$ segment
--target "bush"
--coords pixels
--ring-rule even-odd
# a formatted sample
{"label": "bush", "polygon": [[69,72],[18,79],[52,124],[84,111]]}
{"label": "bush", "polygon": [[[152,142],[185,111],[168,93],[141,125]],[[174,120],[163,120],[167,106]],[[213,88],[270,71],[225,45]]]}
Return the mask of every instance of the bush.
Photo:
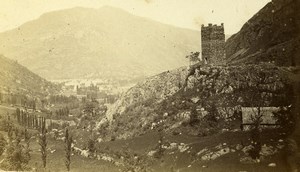
{"label": "bush", "polygon": [[273,114],[275,119],[276,119],[276,123],[279,124],[281,130],[286,133],[289,134],[294,130],[295,126],[295,120],[292,113],[292,108],[290,107],[286,108],[284,107],[280,107],[280,110],[278,112],[274,112]]}
{"label": "bush", "polygon": [[254,126],[253,130],[252,128],[250,135],[251,133],[252,146],[253,148],[249,150],[249,154],[252,159],[258,159],[260,157],[261,145],[261,135],[260,130],[258,126],[259,125],[255,126]]}
{"label": "bush", "polygon": [[94,153],[96,149],[95,146],[95,141],[96,143],[95,139],[91,138],[88,140],[87,147],[89,151],[89,152]]}
{"label": "bush", "polygon": [[5,156],[1,164],[0,168],[11,171],[19,171],[30,170],[30,167],[28,167],[28,163],[30,159],[29,151],[25,146],[20,143],[21,137],[20,139],[20,134],[15,133],[15,138],[7,144]]}
{"label": "bush", "polygon": [[0,133],[0,156],[4,153],[5,147],[7,143],[3,135]]}

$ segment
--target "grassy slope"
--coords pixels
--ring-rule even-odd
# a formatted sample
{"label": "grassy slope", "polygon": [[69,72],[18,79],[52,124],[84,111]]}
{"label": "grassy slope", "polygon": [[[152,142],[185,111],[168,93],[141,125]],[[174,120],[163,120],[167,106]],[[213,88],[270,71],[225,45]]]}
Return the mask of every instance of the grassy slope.
{"label": "grassy slope", "polygon": [[[183,152],[167,150],[164,155],[161,161],[159,160],[154,160],[154,163],[149,167],[155,171],[169,171],[173,167],[174,170],[187,171],[237,171],[287,171],[283,153],[279,153],[274,156],[267,157],[265,160],[258,164],[243,164],[238,161],[243,153],[244,152],[238,151],[234,153],[230,153],[214,160],[208,161],[201,161],[199,156],[195,155],[201,150],[205,148],[212,149],[220,143],[227,143],[228,146],[234,148],[236,144],[241,144],[241,142],[246,145],[250,145],[249,137],[249,133],[239,132],[227,132],[205,137],[199,137],[183,135],[179,135],[175,136],[171,135],[166,135],[164,141],[172,143],[183,143],[187,144],[191,147],[189,151]],[[147,154],[149,151],[154,149],[158,141],[158,133],[152,131],[152,133],[126,140],[119,140],[100,144],[99,147],[108,147],[113,150],[121,150],[126,145],[129,149],[138,154]],[[277,145],[277,139],[283,138],[273,131],[264,131],[262,136],[263,144],[272,145]],[[277,163],[277,168],[268,167],[268,163]],[[174,154],[168,154],[174,151]],[[271,141],[272,138],[275,141]],[[204,169],[203,166],[207,166]],[[191,165],[191,167],[187,166]]]}
{"label": "grassy slope", "polygon": [[[95,172],[99,171],[110,172],[118,171],[118,168],[113,165],[108,163],[108,162],[86,158],[82,156],[78,155],[73,155],[71,158],[71,171],[79,171],[77,172],[86,171],[90,171]],[[52,153],[48,152],[47,164],[47,168],[48,170],[57,172],[58,171],[66,171],[66,168],[64,162],[65,151],[64,150],[64,145],[62,141],[57,141],[50,139],[48,141],[48,148],[51,148],[51,150],[56,150],[55,152],[51,154]],[[31,156],[31,160],[29,165],[33,167],[37,166],[39,170],[42,164],[41,159],[41,155],[39,151],[40,147],[34,138],[31,142],[31,150],[32,148]]]}
{"label": "grassy slope", "polygon": [[[284,159],[284,154],[281,152],[273,156],[268,156],[260,164],[243,164],[238,161],[243,155],[242,151],[231,152],[214,160],[208,161],[201,161],[201,156],[196,155],[199,151],[206,148],[213,151],[215,147],[220,144],[226,143],[228,147],[235,148],[237,144],[250,145],[249,134],[250,133],[237,131],[238,132],[225,132],[205,137],[201,137],[185,135],[173,135],[165,134],[163,141],[165,143],[183,143],[188,145],[189,149],[185,152],[181,152],[177,149],[173,150],[166,150],[161,160],[148,157],[149,164],[148,169],[155,171],[169,171],[172,169],[182,171],[266,171],[287,171]],[[132,154],[143,155],[147,155],[149,151],[154,150],[157,145],[159,137],[155,130],[144,135],[125,140],[119,140],[101,143],[97,144],[98,150],[105,149],[111,150],[109,156],[114,156],[115,153],[124,151],[125,146]],[[91,158],[86,158],[75,154],[72,158],[71,167],[72,171],[117,171],[121,168],[115,166],[108,162],[96,160]],[[50,171],[65,171],[64,158],[64,146],[62,141],[57,141],[49,138],[48,147],[52,150],[57,150],[53,153],[48,152],[47,167]],[[262,144],[265,144],[274,146],[278,145],[278,139],[284,139],[284,136],[279,135],[275,130],[264,130],[262,136]],[[33,167],[37,167],[40,171],[41,162],[38,142],[32,137],[31,144],[31,150],[32,148],[30,166]],[[2,115],[8,111],[13,112],[12,108],[1,107],[0,111]],[[268,167],[268,164],[275,162],[277,166],[276,168]]]}

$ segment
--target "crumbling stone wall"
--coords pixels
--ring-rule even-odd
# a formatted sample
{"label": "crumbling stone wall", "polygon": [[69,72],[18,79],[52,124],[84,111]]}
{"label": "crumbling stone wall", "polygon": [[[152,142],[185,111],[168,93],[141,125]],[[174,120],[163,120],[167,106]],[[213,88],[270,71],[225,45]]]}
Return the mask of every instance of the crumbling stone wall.
{"label": "crumbling stone wall", "polygon": [[223,23],[219,26],[210,24],[207,26],[202,25],[201,29],[201,33],[202,53],[202,59],[206,61],[207,63],[212,64],[222,64],[225,58],[225,40],[224,27]]}

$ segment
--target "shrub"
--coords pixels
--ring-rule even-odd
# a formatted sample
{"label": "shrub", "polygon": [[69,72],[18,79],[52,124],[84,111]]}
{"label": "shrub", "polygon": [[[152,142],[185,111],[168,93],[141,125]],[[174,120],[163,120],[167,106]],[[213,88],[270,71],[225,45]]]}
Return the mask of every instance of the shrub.
{"label": "shrub", "polygon": [[5,149],[5,147],[7,143],[3,135],[0,133],[0,157],[2,155]]}
{"label": "shrub", "polygon": [[94,153],[96,149],[95,146],[95,141],[96,143],[95,139],[91,138],[89,138],[87,145],[87,147],[89,151],[89,152]]}
{"label": "shrub", "polygon": [[286,108],[282,107],[279,108],[281,109],[277,112],[275,112],[273,113],[275,120],[276,118],[276,123],[279,124],[281,130],[286,133],[289,134],[294,130],[295,126],[295,120],[292,113],[292,108],[290,107]]}
{"label": "shrub", "polygon": [[20,143],[21,139],[20,136],[21,136],[17,130],[15,130],[15,136],[12,140],[8,142],[6,149],[5,157],[4,158],[1,164],[1,168],[5,170],[14,171],[19,171],[30,170],[30,167],[28,167],[28,163],[30,159],[29,151],[28,150],[25,146]]}
{"label": "shrub", "polygon": [[261,145],[260,131],[259,127],[257,127],[255,126],[251,131],[251,136],[252,144],[253,148],[249,150],[249,154],[252,159],[258,159],[260,157]]}

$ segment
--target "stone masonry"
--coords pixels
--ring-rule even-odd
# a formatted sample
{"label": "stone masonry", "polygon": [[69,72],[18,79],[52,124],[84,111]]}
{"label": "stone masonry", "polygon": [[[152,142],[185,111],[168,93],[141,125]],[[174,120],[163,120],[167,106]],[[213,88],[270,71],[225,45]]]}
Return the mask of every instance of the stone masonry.
{"label": "stone masonry", "polygon": [[210,24],[207,26],[202,25],[201,30],[201,36],[202,54],[202,58],[206,63],[211,64],[221,64],[224,62],[225,56],[225,38],[224,29],[224,25],[223,23],[219,26]]}

